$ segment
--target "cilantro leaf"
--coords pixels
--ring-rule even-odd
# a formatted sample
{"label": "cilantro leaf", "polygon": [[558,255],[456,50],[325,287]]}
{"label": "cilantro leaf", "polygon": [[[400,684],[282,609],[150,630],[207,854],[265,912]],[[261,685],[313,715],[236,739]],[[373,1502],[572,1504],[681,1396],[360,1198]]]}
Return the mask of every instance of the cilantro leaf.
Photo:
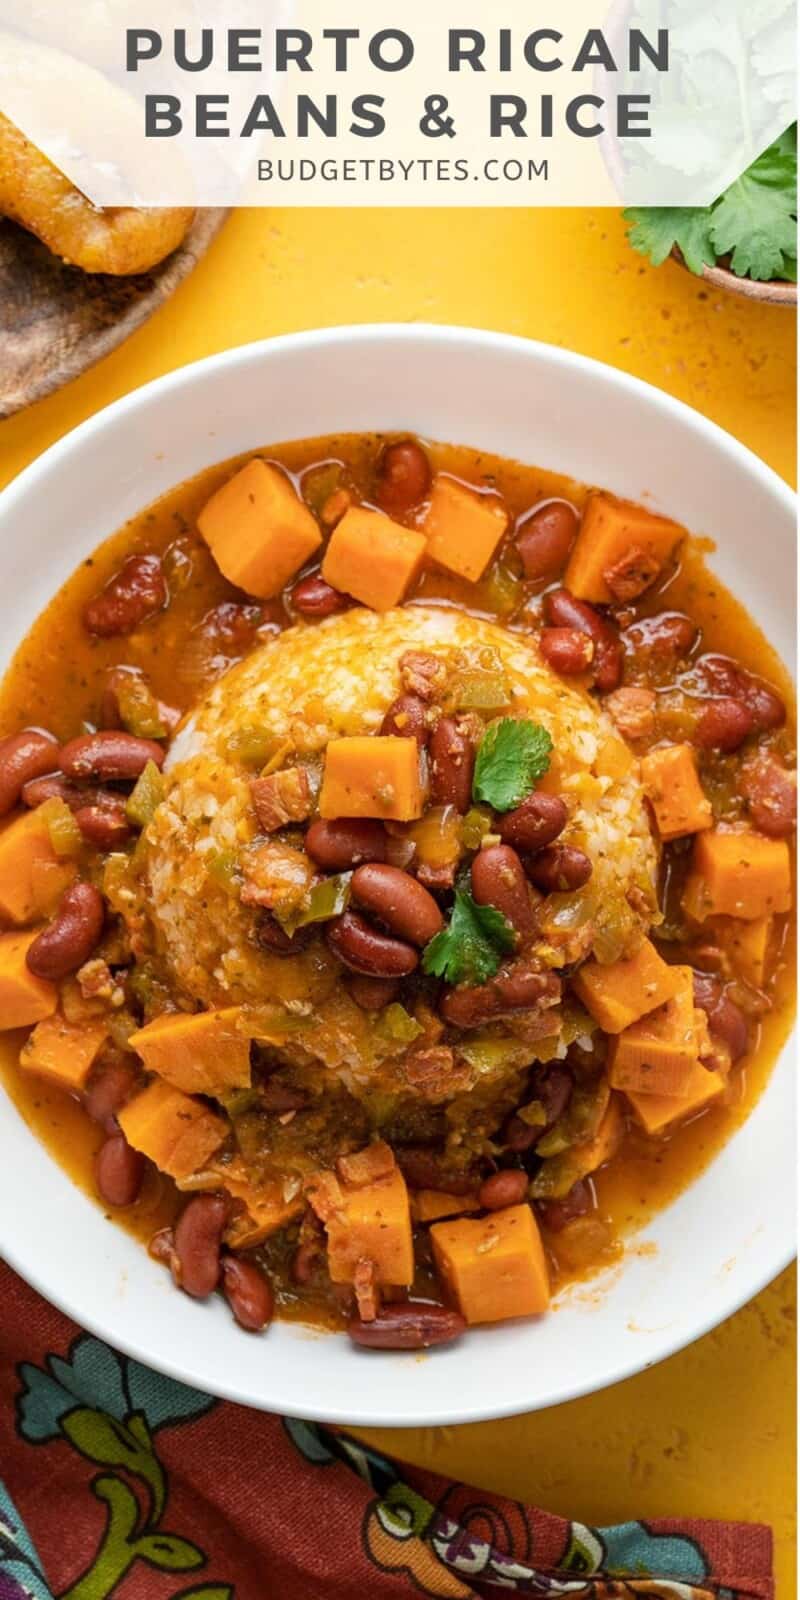
{"label": "cilantro leaf", "polygon": [[625,209],[624,218],[632,224],[627,236],[634,249],[647,256],[655,266],[662,265],[677,244],[690,271],[701,275],[704,265],[715,265],[716,259],[711,233],[712,208],[645,207]]}
{"label": "cilantro leaf", "polygon": [[789,133],[767,149],[728,189],[714,208],[711,223],[711,237],[718,256],[731,254],[731,268],[738,275],[764,281],[787,276],[787,263],[797,257],[796,196],[797,168],[796,140]]}
{"label": "cilantro leaf", "polygon": [[544,727],[527,719],[504,718],[488,727],[479,747],[473,783],[473,797],[490,805],[497,811],[504,812],[516,807],[548,769],[552,742],[550,735]]}
{"label": "cilantro leaf", "polygon": [[628,234],[630,244],[658,267],[677,245],[691,271],[701,275],[703,268],[729,256],[733,273],[762,281],[797,279],[797,135],[793,125],[753,162],[709,208],[628,207],[622,215],[631,225]]}
{"label": "cilantro leaf", "polygon": [[478,905],[469,892],[457,889],[450,923],[430,941],[423,954],[422,965],[425,973],[442,978],[449,983],[482,984],[495,975],[501,963],[502,955],[514,949],[516,941],[514,931],[507,919],[493,907]]}

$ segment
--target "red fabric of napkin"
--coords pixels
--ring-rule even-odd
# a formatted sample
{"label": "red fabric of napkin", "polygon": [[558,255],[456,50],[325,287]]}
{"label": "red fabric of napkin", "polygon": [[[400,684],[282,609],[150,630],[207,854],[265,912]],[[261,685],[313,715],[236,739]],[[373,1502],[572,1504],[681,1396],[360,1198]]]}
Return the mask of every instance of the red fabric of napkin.
{"label": "red fabric of napkin", "polygon": [[715,1596],[773,1598],[772,1540],[765,1526],[689,1520],[633,1521],[614,1528],[595,1529],[389,1460],[337,1432],[221,1402],[154,1373],[78,1329],[0,1263],[0,1600],[303,1600],[388,1600],[421,1595],[463,1600],[506,1593],[587,1597],[661,1595],[686,1600]]}

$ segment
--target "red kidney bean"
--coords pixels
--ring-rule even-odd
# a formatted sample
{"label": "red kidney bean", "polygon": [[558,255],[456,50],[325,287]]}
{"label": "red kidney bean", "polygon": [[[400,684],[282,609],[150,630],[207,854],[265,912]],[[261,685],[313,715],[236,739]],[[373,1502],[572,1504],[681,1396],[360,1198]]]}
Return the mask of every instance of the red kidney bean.
{"label": "red kidney bean", "polygon": [[350,892],[355,903],[376,918],[398,937],[420,947],[426,945],[444,926],[442,914],[433,896],[414,878],[399,868],[385,864],[374,863],[357,867],[352,879]]}
{"label": "red kidney bean", "polygon": [[551,501],[540,507],[518,524],[514,540],[522,561],[525,577],[532,580],[551,579],[559,575],[565,566],[577,533],[578,519],[575,509],[565,501]]}
{"label": "red kidney bean", "polygon": [[502,1130],[501,1141],[506,1148],[516,1154],[522,1154],[531,1149],[545,1131],[541,1126],[536,1127],[529,1124],[517,1114],[513,1114],[506,1122]]}
{"label": "red kidney bean", "polygon": [[109,1133],[117,1132],[116,1116],[137,1086],[140,1075],[134,1063],[128,1060],[111,1058],[106,1062],[99,1063],[92,1072],[83,1095],[83,1104],[89,1116]]}
{"label": "red kidney bean", "polygon": [[594,685],[600,693],[611,693],[620,685],[623,673],[623,650],[617,638],[611,637],[595,645]]}
{"label": "red kidney bean", "polygon": [[431,729],[427,721],[426,707],[423,701],[416,696],[408,694],[397,698],[389,708],[384,718],[380,731],[381,736],[414,737],[421,747],[425,747],[431,738]]}
{"label": "red kidney bean", "polygon": [[430,799],[433,806],[453,805],[460,814],[465,814],[471,806],[475,751],[472,741],[453,719],[444,717],[439,722],[430,740]]}
{"label": "red kidney bean", "polygon": [[531,1086],[530,1098],[541,1103],[545,1113],[545,1122],[534,1125],[526,1122],[524,1118],[515,1113],[507,1120],[502,1133],[502,1141],[507,1148],[516,1153],[522,1153],[530,1149],[562,1116],[569,1102],[573,1087],[572,1075],[566,1067],[556,1065],[537,1073]]}
{"label": "red kidney bean", "polygon": [[34,809],[49,799],[59,798],[71,809],[87,842],[101,849],[116,848],[130,836],[131,830],[126,817],[124,800],[117,792],[92,786],[81,786],[71,782],[58,773],[30,781],[23,787],[22,798],[24,804]]}
{"label": "red kidney bean", "polygon": [[771,838],[785,838],[791,835],[796,826],[797,808],[797,784],[795,774],[783,766],[772,754],[761,753],[743,766],[738,779],[738,790],[746,801],[752,820],[759,831]]}
{"label": "red kidney bean", "polygon": [[205,1298],[218,1286],[221,1269],[220,1259],[222,1236],[229,1213],[228,1197],[220,1194],[199,1194],[189,1200],[174,1228],[174,1271],[178,1285],[195,1298]]}
{"label": "red kidney bean", "polygon": [[511,845],[517,850],[528,852],[542,849],[555,841],[566,826],[568,814],[565,802],[558,796],[541,793],[533,793],[517,807],[500,818],[497,828],[504,842]]}
{"label": "red kidney bean", "polygon": [[397,1146],[396,1157],[409,1188],[415,1190],[432,1188],[458,1196],[470,1195],[475,1192],[479,1181],[476,1172],[452,1172],[441,1153],[424,1146]]}
{"label": "red kidney bean", "polygon": [[536,1203],[536,1210],[546,1228],[552,1232],[558,1232],[564,1229],[570,1222],[594,1209],[594,1198],[590,1183],[582,1178],[575,1183],[566,1196],[559,1200],[541,1201]]}
{"label": "red kidney bean", "polygon": [[197,629],[211,645],[215,646],[219,653],[233,659],[243,656],[253,644],[257,630],[263,619],[263,611],[261,606],[233,601],[223,601],[205,614]]}
{"label": "red kidney bean", "polygon": [[695,972],[693,976],[694,1004],[706,1013],[710,1032],[721,1040],[730,1051],[731,1061],[735,1063],[747,1052],[749,1041],[748,1024],[743,1012],[727,995],[721,982],[708,974]]}
{"label": "red kidney bean", "polygon": [[294,585],[289,594],[289,605],[303,617],[322,619],[349,609],[353,602],[349,596],[337,590],[324,580],[320,573],[313,573],[301,579]]}
{"label": "red kidney bean", "polygon": [[429,1303],[409,1301],[383,1305],[374,1320],[365,1323],[358,1319],[350,1322],[347,1331],[352,1341],[363,1348],[389,1350],[418,1350],[451,1342],[465,1331],[466,1323],[463,1317],[455,1311]]}
{"label": "red kidney bean", "polygon": [[223,1293],[239,1326],[248,1331],[261,1332],[272,1319],[274,1311],[274,1296],[271,1286],[263,1273],[251,1262],[243,1261],[232,1255],[224,1255],[221,1266]]}
{"label": "red kidney bean", "polygon": [[574,1085],[572,1075],[567,1067],[555,1065],[536,1073],[531,1086],[531,1098],[540,1102],[544,1108],[546,1122],[539,1129],[540,1134],[550,1129],[564,1113],[569,1102]]}
{"label": "red kidney bean", "polygon": [[609,629],[609,625],[595,608],[574,596],[564,587],[548,591],[543,598],[543,613],[548,626],[572,628],[599,642]]}
{"label": "red kidney bean", "polygon": [[[62,799],[74,811],[86,805],[95,803],[103,792],[92,788],[80,787],[66,779],[60,772],[55,772],[47,776],[43,776],[26,782],[21,793],[22,802],[32,810],[52,798]],[[120,798],[109,793],[109,797],[116,802]]]}
{"label": "red kidney bean", "polygon": [[729,698],[718,698],[707,703],[695,727],[695,742],[705,749],[715,749],[725,753],[733,753],[754,730],[754,721],[751,711],[742,701]]}
{"label": "red kidney bean", "polygon": [[292,1283],[299,1287],[307,1287],[314,1279],[323,1251],[321,1240],[309,1240],[300,1244],[294,1254],[290,1264],[289,1273]]}
{"label": "red kidney bean", "polygon": [[98,1192],[105,1204],[115,1207],[127,1207],[134,1203],[139,1195],[144,1173],[144,1157],[128,1144],[123,1134],[117,1130],[106,1138],[95,1159],[95,1176]]}
{"label": "red kidney bean", "polygon": [[30,945],[26,957],[26,965],[35,976],[54,982],[58,982],[81,967],[90,957],[102,934],[104,919],[104,901],[99,891],[90,883],[80,882],[70,886],[61,898],[55,917]]}
{"label": "red kidney bean", "polygon": [[263,910],[258,915],[255,927],[256,942],[264,949],[279,956],[290,956],[298,954],[307,947],[316,932],[312,924],[299,928],[290,936],[270,912]]}
{"label": "red kidney bean", "polygon": [[28,783],[39,779],[45,774],[52,773],[59,764],[59,743],[53,736],[39,729],[31,728],[7,737],[0,742],[0,816],[4,816],[11,812],[19,801],[24,788]]}
{"label": "red kidney bean", "polygon": [[565,676],[582,674],[590,668],[594,660],[596,647],[593,639],[587,634],[575,628],[561,627],[548,627],[543,629],[539,639],[540,651],[547,664],[555,671]]}
{"label": "red kidney bean", "polygon": [[27,782],[22,792],[22,799],[27,806],[35,808],[52,798],[61,799],[72,811],[83,836],[90,845],[103,851],[120,848],[130,837],[132,830],[127,820],[124,801],[117,792],[96,787],[76,785],[57,773]]}
{"label": "red kidney bean", "polygon": [[522,1203],[527,1195],[529,1180],[527,1172],[514,1169],[506,1169],[495,1172],[483,1182],[478,1194],[478,1199],[482,1208],[492,1211],[499,1210]]}
{"label": "red kidney bean", "polygon": [[373,927],[357,913],[349,910],[326,926],[326,938],[334,953],[353,971],[367,976],[388,977],[400,977],[408,975],[416,969],[419,959],[417,951],[411,944],[384,934]]}
{"label": "red kidney bean", "polygon": [[317,820],[309,826],[304,839],[304,848],[315,864],[327,872],[337,873],[350,870],[366,862],[382,862],[386,860],[388,845],[386,830],[380,821],[367,819],[341,819],[333,821]]}
{"label": "red kidney bean", "polygon": [[467,986],[451,990],[443,995],[439,1009],[444,1020],[455,1027],[470,1029],[507,1013],[519,1010],[534,1010],[551,1004],[561,996],[561,982],[554,974],[538,971],[522,964],[517,968],[498,975],[483,985]]}
{"label": "red kidney bean", "polygon": [[525,863],[527,873],[531,880],[543,893],[570,892],[580,889],[589,881],[593,870],[591,860],[582,850],[566,845],[552,845],[532,856]]}
{"label": "red kidney bean", "polygon": [[741,701],[751,713],[755,731],[765,732],[782,726],[786,719],[786,708],[782,699],[773,689],[732,659],[722,655],[706,654],[695,663],[695,674],[710,693],[721,698],[728,698]]}
{"label": "red kidney bean", "polygon": [[84,611],[85,626],[90,633],[102,637],[111,637],[130,633],[149,617],[162,609],[168,602],[168,591],[159,556],[151,554],[130,556],[102,592],[88,603]]}
{"label": "red kidney bean", "polygon": [[397,980],[391,979],[371,978],[355,973],[348,980],[347,989],[351,998],[361,1009],[370,1012],[379,1011],[395,1001],[399,991],[399,984]]}
{"label": "red kidney bean", "polygon": [[691,965],[704,972],[720,972],[726,964],[724,954],[720,947],[710,940],[692,944],[690,952]]}
{"label": "red kidney bean", "polygon": [[749,1041],[749,1033],[747,1021],[743,1011],[725,994],[709,1016],[709,1030],[714,1033],[727,1045],[733,1064],[748,1052]]}
{"label": "red kidney bean", "polygon": [[745,696],[745,701],[754,719],[756,729],[760,732],[772,731],[783,726],[786,720],[786,708],[782,699],[771,688],[750,677]]}
{"label": "red kidney bean", "polygon": [[697,639],[698,629],[695,623],[685,615],[675,612],[663,612],[637,621],[622,631],[621,640],[626,651],[634,655],[642,655],[677,661],[689,655]]}
{"label": "red kidney bean", "polygon": [[74,813],[75,819],[84,839],[95,848],[103,852],[119,849],[132,835],[123,803],[111,804],[92,804],[77,808]]}
{"label": "red kidney bean", "polygon": [[530,890],[522,862],[514,849],[506,844],[484,846],[472,861],[471,874],[472,893],[478,904],[492,906],[504,915],[517,934],[523,937],[531,936],[535,929],[535,919]]}
{"label": "red kidney bean", "polygon": [[387,445],[383,450],[379,461],[376,490],[376,502],[385,510],[395,514],[403,514],[426,498],[431,484],[431,470],[427,455],[416,440],[406,439]]}
{"label": "red kidney bean", "polygon": [[306,1091],[289,1086],[270,1078],[260,1086],[260,1101],[263,1109],[279,1115],[304,1109],[308,1103],[309,1096]]}
{"label": "red kidney bean", "polygon": [[109,730],[78,736],[63,746],[61,753],[61,769],[68,777],[78,780],[99,779],[103,781],[134,781],[139,777],[150,760],[161,769],[165,753],[163,747],[155,741],[116,730]]}
{"label": "red kidney bean", "polygon": [[595,650],[593,671],[595,686],[603,693],[610,692],[620,684],[623,668],[623,652],[619,637],[612,625],[593,607],[575,597],[565,587],[546,593],[544,597],[544,611],[547,623],[552,627],[574,629],[585,634],[594,641]]}

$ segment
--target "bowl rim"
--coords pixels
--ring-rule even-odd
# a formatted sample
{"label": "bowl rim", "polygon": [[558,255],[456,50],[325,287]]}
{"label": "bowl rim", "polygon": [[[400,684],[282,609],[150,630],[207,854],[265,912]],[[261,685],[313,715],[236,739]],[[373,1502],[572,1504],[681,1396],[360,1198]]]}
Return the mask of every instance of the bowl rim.
{"label": "bowl rim", "polygon": [[640,397],[666,414],[681,419],[729,456],[738,457],[793,512],[797,498],[787,481],[739,439],[684,401],[644,379],[591,356],[543,341],[475,326],[418,322],[346,324],[298,331],[273,336],[218,351],[170,370],[135,388],[90,415],[49,446],[9,481],[0,492],[0,511],[7,511],[19,494],[26,493],[38,476],[43,475],[94,433],[146,405],[156,393],[177,393],[218,368],[248,363],[271,351],[282,353],[328,345],[368,343],[377,338],[401,342],[412,336],[444,344],[465,343],[473,347],[490,346],[513,352],[534,352],[541,358],[576,372],[587,369],[599,379],[611,380],[630,395]]}
{"label": "bowl rim", "polygon": [[[91,415],[38,456],[0,492],[0,515],[13,513],[17,503],[35,490],[38,482],[112,422],[131,419],[153,399],[202,384],[207,374],[267,359],[269,355],[332,346],[421,339],[433,345],[451,344],[537,356],[540,361],[617,386],[666,418],[671,417],[707,441],[719,459],[735,460],[793,515],[796,502],[791,487],[747,446],[690,406],[648,382],[593,358],[540,341],[474,327],[419,323],[369,323],[305,330],[252,342],[215,353],[162,374]],[[600,1381],[565,1378],[556,1384],[552,1398],[544,1402],[523,1392],[511,1403],[461,1401],[454,1415],[452,1400],[436,1407],[392,1413],[391,1398],[377,1421],[374,1409],[362,1409],[350,1402],[343,1408],[335,1399],[306,1409],[292,1400],[291,1412],[294,1416],[353,1426],[406,1427],[484,1421],[563,1404],[602,1390],[650,1368],[699,1339],[736,1312],[789,1265],[795,1254],[793,1219],[789,1213],[766,1258],[756,1256],[748,1270],[745,1284],[728,1280],[728,1287],[718,1289],[707,1312],[696,1306],[691,1330],[668,1328],[655,1332],[644,1359],[630,1351],[607,1363]],[[54,1299],[44,1259],[34,1265],[19,1258],[11,1213],[5,1230],[0,1215],[0,1252],[25,1281],[79,1325],[132,1358],[149,1362],[140,1342],[126,1338],[124,1324],[112,1306],[107,1313],[87,1315],[79,1293],[65,1289]],[[231,1368],[219,1369],[211,1385],[195,1350],[184,1350],[173,1359],[158,1358],[158,1370],[183,1383],[245,1406],[275,1409],[275,1403],[255,1399]],[[387,1392],[391,1396],[392,1374],[387,1371]]]}

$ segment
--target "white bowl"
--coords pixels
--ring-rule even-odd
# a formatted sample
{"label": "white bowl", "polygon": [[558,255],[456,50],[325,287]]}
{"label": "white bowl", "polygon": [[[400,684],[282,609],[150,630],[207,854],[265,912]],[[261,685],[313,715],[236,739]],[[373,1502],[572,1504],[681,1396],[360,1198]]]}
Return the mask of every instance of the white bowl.
{"label": "white bowl", "polygon": [[[712,565],[752,612],[787,664],[793,651],[794,504],[784,484],[738,443],[696,413],[651,387],[575,354],[496,334],[436,327],[378,326],[305,333],[229,351],[159,379],[92,418],[34,463],[0,496],[0,659],[6,662],[30,624],[82,557],[149,501],[211,463],[263,444],[341,431],[411,429],[434,439],[468,444],[537,464],[651,503],[719,544]],[[793,1252],[794,1126],[792,1052],[787,1046],[756,1109],[702,1176],[645,1230],[653,1250],[629,1253],[622,1268],[592,1283],[593,1294],[570,1291],[545,1319],[471,1331],[457,1346],[424,1356],[359,1353],[343,1338],[277,1323],[263,1339],[241,1334],[221,1301],[200,1305],[173,1290],[168,1274],[67,1179],[8,1102],[0,1124],[0,1249],[21,1274],[80,1324],[157,1369],[244,1404],[322,1420],[398,1426],[480,1420],[553,1405],[618,1381],[673,1353],[734,1312],[787,1264]]]}

